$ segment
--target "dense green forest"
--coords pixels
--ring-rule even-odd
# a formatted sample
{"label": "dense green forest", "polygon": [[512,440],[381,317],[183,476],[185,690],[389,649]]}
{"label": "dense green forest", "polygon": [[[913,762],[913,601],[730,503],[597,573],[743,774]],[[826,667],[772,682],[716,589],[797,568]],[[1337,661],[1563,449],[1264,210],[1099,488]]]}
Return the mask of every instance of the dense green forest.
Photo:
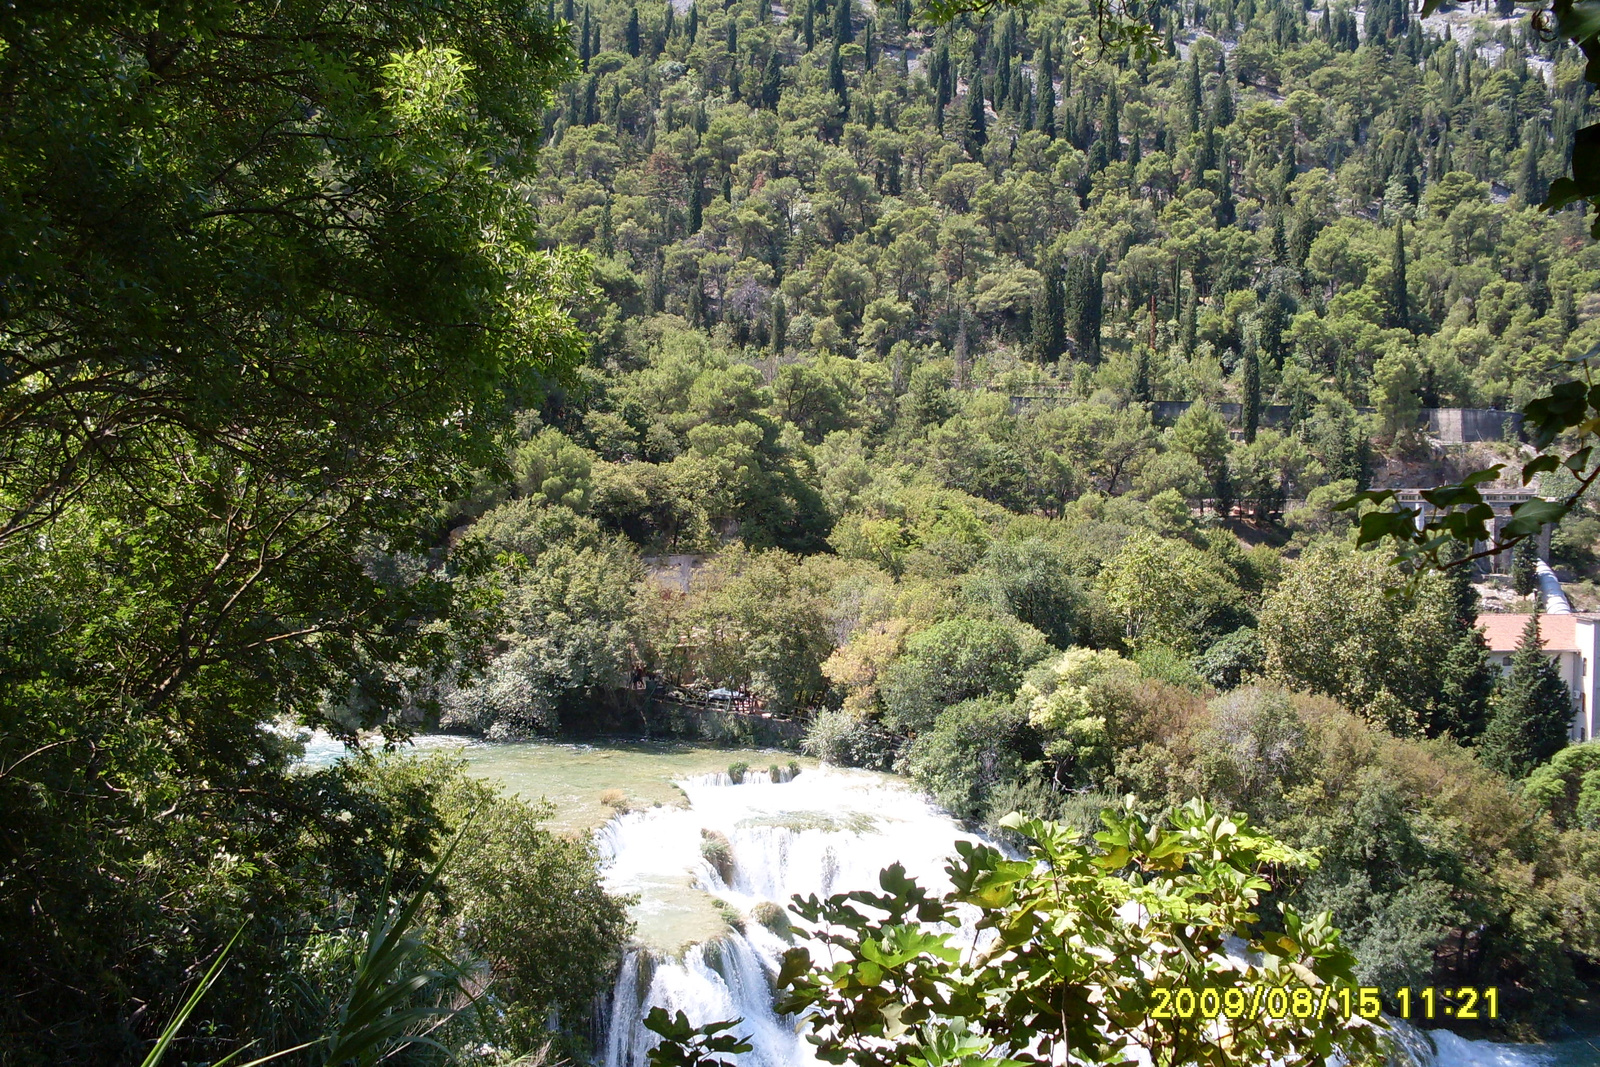
{"label": "dense green forest", "polygon": [[[1107,795],[1136,793],[1156,808],[1199,793],[1325,855],[1298,899],[1333,909],[1369,980],[1388,987],[1433,980],[1502,985],[1517,1026],[1546,1025],[1599,958],[1591,888],[1600,838],[1570,813],[1554,823],[1510,785],[1565,746],[1565,708],[1542,693],[1537,654],[1500,686],[1474,626],[1478,596],[1460,570],[1393,597],[1385,556],[1353,552],[1352,518],[1332,505],[1367,485],[1468,463],[1418,432],[1423,406],[1519,407],[1565,376],[1561,361],[1594,345],[1597,255],[1578,212],[1536,209],[1589,107],[1580,58],[1492,11],[1456,9],[1423,24],[1404,3],[1352,10],[1269,3],[1161,7],[1154,54],[1100,51],[1087,12],[1052,7],[925,27],[902,7],[838,0],[787,10],[765,3],[565,6],[583,68],[550,114],[538,179],[529,185],[550,245],[589,250],[600,295],[586,311],[591,353],[578,378],[522,421],[513,484],[486,484],[449,518],[500,556],[518,622],[484,650],[488,670],[439,691],[445,724],[500,735],[581,727],[596,697],[641,665],[671,685],[751,691],[769,711],[810,717],[810,748],[833,761],[907,772],[959,816],[990,825],[1012,809],[1092,820]],[[1585,575],[1597,526],[1586,510],[1556,536],[1557,561]],[[642,578],[654,558],[678,552],[705,557],[685,596]],[[1196,402],[1171,425],[1157,425],[1150,400]]]}
{"label": "dense green forest", "polygon": [[[173,5],[84,3],[0,8],[0,819],[0,1065],[137,1062],[236,933],[245,930],[173,1054],[192,1063],[311,1045],[298,1063],[371,1033],[355,1027],[365,949],[420,888],[407,1005],[490,992],[434,1036],[489,1063],[557,1046],[578,1056],[628,926],[621,904],[599,890],[592,848],[547,829],[548,810],[498,794],[448,766],[372,757],[307,771],[274,722],[313,724],[378,745],[425,724],[497,738],[583,732],[644,678],[688,694],[730,687],[804,727],[809,750],[833,762],[905,773],[959,818],[1015,845],[1014,810],[1085,829],[1123,794],[1157,822],[1194,796],[1247,815],[1310,868],[1263,901],[1331,912],[1363,983],[1499,985],[1508,1030],[1526,1037],[1554,1027],[1600,966],[1600,795],[1591,745],[1566,747],[1565,710],[1531,628],[1506,680],[1488,662],[1468,570],[1425,574],[1399,592],[1386,554],[1356,550],[1350,494],[1521,455],[1515,442],[1445,450],[1420,432],[1423,407],[1523,408],[1600,340],[1600,256],[1578,211],[1536,209],[1591,113],[1581,54],[1500,8],[1453,7],[1423,23],[1405,1],[1153,5],[1148,48],[1101,47],[1101,26],[1076,0],[932,22],[906,2],[525,5],[509,0]],[[1600,511],[1586,507],[1556,533],[1556,562],[1593,578]],[[664,556],[692,556],[686,592],[659,580]],[[1193,402],[1169,423],[1151,402]],[[458,838],[462,860],[427,876]]]}

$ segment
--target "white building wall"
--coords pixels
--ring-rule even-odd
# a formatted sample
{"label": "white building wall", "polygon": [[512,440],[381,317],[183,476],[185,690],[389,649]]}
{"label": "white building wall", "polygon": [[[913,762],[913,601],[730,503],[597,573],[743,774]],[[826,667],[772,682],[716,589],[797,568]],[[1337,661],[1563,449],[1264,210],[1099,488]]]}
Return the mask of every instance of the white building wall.
{"label": "white building wall", "polygon": [[1592,740],[1596,737],[1595,726],[1597,687],[1600,683],[1600,645],[1600,620],[1579,617],[1575,621],[1575,643],[1578,647],[1578,662],[1575,680],[1570,684],[1577,704],[1571,736],[1574,741]]}

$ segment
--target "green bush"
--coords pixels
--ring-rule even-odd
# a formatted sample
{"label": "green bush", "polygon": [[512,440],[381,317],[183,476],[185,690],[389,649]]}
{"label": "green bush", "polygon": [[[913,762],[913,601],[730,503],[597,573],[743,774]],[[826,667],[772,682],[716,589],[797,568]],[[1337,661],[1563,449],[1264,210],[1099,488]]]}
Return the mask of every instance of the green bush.
{"label": "green bush", "polygon": [[1037,631],[1028,626],[963,617],[938,624],[912,637],[903,655],[890,666],[882,691],[889,725],[912,732],[928,729],[942,710],[965,700],[991,695],[1014,695],[1026,669],[1050,651]]}
{"label": "green bush", "polygon": [[786,940],[792,940],[793,934],[791,921],[788,912],[780,905],[766,900],[756,904],[751,911],[751,917],[776,935]]}
{"label": "green bush", "polygon": [[718,873],[725,884],[732,884],[735,872],[735,862],[731,843],[725,835],[718,831],[707,829],[702,829],[701,855]]}
{"label": "green bush", "polygon": [[812,721],[803,743],[805,751],[829,764],[875,770],[889,770],[894,763],[901,739],[886,729],[874,718],[846,709],[833,709],[820,711]]}
{"label": "green bush", "polygon": [[727,773],[733,784],[742,784],[749,769],[749,763],[742,761],[731,763],[727,769]]}
{"label": "green bush", "polygon": [[1010,698],[993,697],[962,702],[943,711],[932,729],[921,734],[909,744],[902,762],[904,771],[927,790],[935,801],[958,818],[969,821],[980,819],[989,810],[988,796],[1001,782],[1023,780],[1035,774],[1043,753],[1025,712]]}

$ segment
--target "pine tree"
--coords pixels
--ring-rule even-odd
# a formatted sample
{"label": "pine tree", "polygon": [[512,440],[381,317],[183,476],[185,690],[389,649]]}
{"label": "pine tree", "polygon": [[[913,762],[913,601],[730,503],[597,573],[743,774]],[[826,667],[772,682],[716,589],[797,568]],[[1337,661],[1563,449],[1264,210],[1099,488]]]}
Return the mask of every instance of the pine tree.
{"label": "pine tree", "polygon": [[1407,264],[1403,231],[1403,221],[1397,221],[1395,227],[1394,245],[1391,264],[1390,298],[1391,326],[1410,330],[1411,324],[1407,279]]}
{"label": "pine tree", "polygon": [[1478,743],[1478,757],[1484,765],[1515,779],[1522,779],[1566,746],[1573,712],[1570,692],[1561,679],[1554,662],[1542,652],[1539,612],[1530,614],[1512,662],[1511,672],[1494,701],[1490,720]]}

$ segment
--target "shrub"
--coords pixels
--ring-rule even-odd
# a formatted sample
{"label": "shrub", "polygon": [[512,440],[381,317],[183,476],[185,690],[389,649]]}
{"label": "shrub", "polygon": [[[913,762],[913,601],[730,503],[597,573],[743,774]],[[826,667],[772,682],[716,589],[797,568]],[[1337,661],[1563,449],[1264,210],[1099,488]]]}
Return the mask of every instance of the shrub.
{"label": "shrub", "polygon": [[751,911],[751,917],[776,935],[787,941],[792,941],[793,935],[792,925],[787,911],[781,906],[772,902],[764,901],[756,904]]}
{"label": "shrub", "polygon": [[893,765],[901,740],[882,726],[875,718],[846,709],[820,711],[813,720],[803,744],[806,751],[829,764],[887,771]]}
{"label": "shrub", "polygon": [[725,834],[709,829],[702,829],[701,855],[717,872],[725,884],[732,884],[736,867],[731,843]]}
{"label": "shrub", "polygon": [[1006,697],[992,697],[964,702],[944,711],[932,729],[918,736],[908,747],[903,762],[905,771],[931,794],[935,802],[962,820],[975,821],[988,811],[987,797],[1002,781],[1024,778],[1043,756],[1036,734],[1027,722],[1026,712]]}
{"label": "shrub", "polygon": [[1021,624],[986,621],[963,617],[939,624],[911,638],[903,655],[890,668],[882,690],[889,723],[899,729],[914,731],[929,729],[940,711],[966,700],[993,694],[1010,696],[1016,692],[1024,670],[1050,651],[1037,630]]}
{"label": "shrub", "polygon": [[742,761],[731,763],[727,769],[727,774],[734,785],[742,784],[749,769],[749,763]]}

